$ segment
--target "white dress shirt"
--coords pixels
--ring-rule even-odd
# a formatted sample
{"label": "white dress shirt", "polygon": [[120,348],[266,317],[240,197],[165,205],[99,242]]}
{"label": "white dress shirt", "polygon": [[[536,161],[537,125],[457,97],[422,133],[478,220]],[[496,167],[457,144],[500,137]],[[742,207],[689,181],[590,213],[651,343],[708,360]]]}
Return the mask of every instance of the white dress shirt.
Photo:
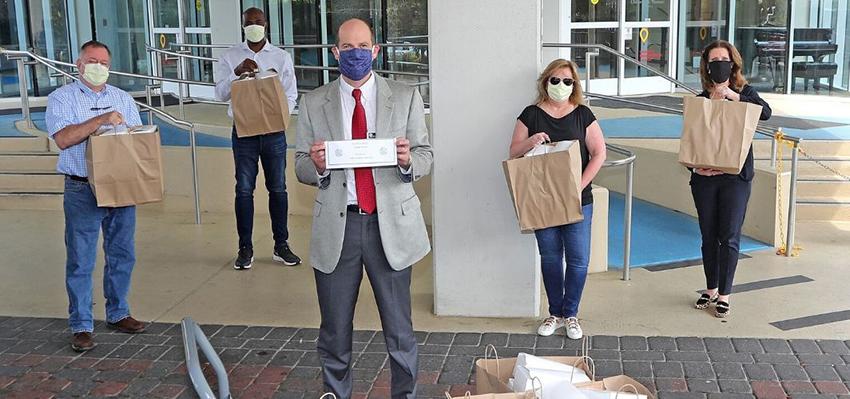
{"label": "white dress shirt", "polygon": [[[375,82],[374,74],[370,74],[370,78],[360,87],[361,93],[361,102],[365,108],[367,127],[367,139],[375,136],[377,119],[376,110],[377,88]],[[352,93],[355,88],[348,84],[344,79],[340,78],[339,90],[342,107],[342,132],[346,140],[352,140],[352,122],[355,105],[355,100]],[[348,195],[348,204],[358,204],[357,197],[354,169],[349,168],[345,169],[347,184],[346,184]]]}
{"label": "white dress shirt", "polygon": [[[278,74],[287,98],[290,114],[294,112],[298,94],[293,62],[289,53],[272,45],[267,40],[264,46],[258,53],[251,50],[246,42],[241,43],[230,48],[223,53],[214,67],[216,84],[215,89],[216,96],[219,101],[231,101],[231,83],[239,78],[234,72],[235,68],[243,62],[246,58],[255,61],[261,71],[275,70]],[[228,106],[228,115],[232,118],[232,107]]]}

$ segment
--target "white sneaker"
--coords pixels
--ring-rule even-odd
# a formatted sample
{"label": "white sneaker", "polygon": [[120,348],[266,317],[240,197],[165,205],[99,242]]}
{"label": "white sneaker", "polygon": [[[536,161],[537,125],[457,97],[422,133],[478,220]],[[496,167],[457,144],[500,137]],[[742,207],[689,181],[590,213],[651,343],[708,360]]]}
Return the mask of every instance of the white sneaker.
{"label": "white sneaker", "polygon": [[583,332],[576,317],[571,317],[566,319],[565,324],[566,322],[566,326],[567,334],[568,338],[575,340],[581,339],[583,335]]}
{"label": "white sneaker", "polygon": [[565,322],[563,318],[558,317],[554,316],[549,316],[541,324],[538,329],[538,335],[543,336],[550,336],[554,334],[558,329],[565,326]]}

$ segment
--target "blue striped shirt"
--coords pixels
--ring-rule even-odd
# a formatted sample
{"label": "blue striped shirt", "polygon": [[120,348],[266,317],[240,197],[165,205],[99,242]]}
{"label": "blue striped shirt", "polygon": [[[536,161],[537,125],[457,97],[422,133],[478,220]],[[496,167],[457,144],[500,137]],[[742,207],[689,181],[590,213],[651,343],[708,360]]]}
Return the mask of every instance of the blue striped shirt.
{"label": "blue striped shirt", "polygon": [[[57,132],[68,126],[82,123],[101,114],[113,111],[117,111],[122,114],[127,125],[134,126],[142,124],[138,109],[132,97],[124,91],[108,84],[99,92],[95,92],[78,80],[59,88],[49,95],[45,118],[49,135],[52,139]],[[60,151],[57,167],[59,173],[84,177],[89,177],[85,160],[87,141],[82,142]]]}

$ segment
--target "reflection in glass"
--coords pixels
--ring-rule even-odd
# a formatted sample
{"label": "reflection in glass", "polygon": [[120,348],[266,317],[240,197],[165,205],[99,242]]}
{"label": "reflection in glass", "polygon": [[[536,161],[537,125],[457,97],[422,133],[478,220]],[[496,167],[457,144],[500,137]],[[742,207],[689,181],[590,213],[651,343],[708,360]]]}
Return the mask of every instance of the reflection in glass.
{"label": "reflection in glass", "polygon": [[[386,10],[386,42],[396,44],[400,46],[387,46],[382,49],[386,62],[385,69],[392,70],[428,74],[428,55],[426,47],[415,47],[402,45],[409,43],[427,43],[428,37],[427,0],[387,0],[385,4]],[[403,81],[409,84],[417,85],[428,80],[428,77],[396,75],[394,79]],[[428,99],[427,85],[421,85],[420,91],[427,103]]]}
{"label": "reflection in glass", "polygon": [[651,21],[666,21],[670,19],[670,0],[628,0],[626,3],[626,21],[640,21],[644,22]]}
{"label": "reflection in glass", "polygon": [[[111,69],[113,70],[138,74],[149,74],[150,66],[147,53],[145,49],[146,39],[145,12],[145,0],[131,0],[124,2],[117,2],[110,0],[95,0],[93,9],[94,11],[95,33],[98,40],[109,46],[112,54]],[[147,81],[111,74],[108,83],[129,91],[142,91]]]}
{"label": "reflection in glass", "polygon": [[[161,53],[156,53],[161,67],[157,69],[161,72],[163,77],[178,78],[177,68],[178,70],[179,63],[176,57],[166,57]],[[157,47],[165,49],[170,49],[171,43],[177,43],[176,34],[164,34],[160,33],[157,37]]]}
{"label": "reflection in glass", "polygon": [[[617,28],[602,28],[600,29],[573,29],[572,32],[571,42],[581,44],[601,44],[616,49],[617,35]],[[613,55],[604,51],[600,51],[599,55],[593,57],[591,64],[590,79],[607,78],[615,78],[618,76],[617,71],[617,58]],[[584,78],[588,75],[587,66],[587,49],[577,48],[572,50],[572,60],[578,65],[580,75]]]}
{"label": "reflection in glass", "polygon": [[619,0],[600,0],[595,4],[589,0],[572,0],[572,22],[604,22],[617,21],[619,17],[618,14],[618,8]]}
{"label": "reflection in glass", "polygon": [[[626,36],[625,50],[625,54],[661,71],[666,73],[669,62],[668,51],[669,47],[669,28],[631,28],[632,33],[630,37]],[[652,77],[657,75],[647,70],[632,63],[626,63],[625,68],[624,77],[628,78],[637,77]]]}
{"label": "reflection in glass", "polygon": [[155,27],[172,28],[178,28],[179,24],[178,7],[177,0],[153,0],[153,21]]}

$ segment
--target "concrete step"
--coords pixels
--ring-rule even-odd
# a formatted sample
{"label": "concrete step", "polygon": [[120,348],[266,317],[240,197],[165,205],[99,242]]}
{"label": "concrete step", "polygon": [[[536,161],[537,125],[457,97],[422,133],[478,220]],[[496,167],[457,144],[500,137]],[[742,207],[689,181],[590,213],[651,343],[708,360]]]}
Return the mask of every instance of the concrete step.
{"label": "concrete step", "polygon": [[45,152],[16,152],[14,153],[0,153],[0,172],[51,172],[55,170],[58,154]]}
{"label": "concrete step", "polygon": [[[819,177],[838,178],[841,177],[815,162],[809,161],[801,161],[798,165],[798,176],[809,178]],[[850,176],[850,161],[820,161],[825,165],[838,172],[846,176]],[[756,166],[765,168],[769,167],[769,161],[765,160],[756,161]],[[782,169],[788,171],[791,167],[790,161],[786,161],[782,163]]]}
{"label": "concrete step", "polygon": [[28,193],[62,192],[64,188],[64,177],[56,173],[28,173],[0,172],[0,192],[5,193],[23,192]]}
{"label": "concrete step", "polygon": [[850,197],[825,198],[810,197],[808,198],[800,198],[800,201],[819,201],[820,203],[815,204],[803,202],[798,202],[797,207],[797,221],[850,221]]}
{"label": "concrete step", "polygon": [[828,179],[814,181],[808,180],[799,180],[797,187],[799,197],[825,197],[829,198],[840,197],[846,197],[850,198],[850,182],[845,182],[840,180]]}
{"label": "concrete step", "polygon": [[[815,157],[850,157],[850,140],[804,140],[801,144],[801,148],[807,153]],[[771,140],[754,140],[753,143],[754,156],[758,158],[761,157],[765,158],[769,157],[771,145]],[[784,154],[790,154],[788,146],[783,149]]]}
{"label": "concrete step", "polygon": [[0,209],[9,210],[52,210],[61,211],[63,208],[63,194],[60,190],[59,192],[43,192],[39,193],[29,192],[20,192],[0,193]]}
{"label": "concrete step", "polygon": [[29,152],[46,152],[50,150],[48,137],[30,136],[32,137],[0,137],[0,152],[20,152],[24,151]]}

